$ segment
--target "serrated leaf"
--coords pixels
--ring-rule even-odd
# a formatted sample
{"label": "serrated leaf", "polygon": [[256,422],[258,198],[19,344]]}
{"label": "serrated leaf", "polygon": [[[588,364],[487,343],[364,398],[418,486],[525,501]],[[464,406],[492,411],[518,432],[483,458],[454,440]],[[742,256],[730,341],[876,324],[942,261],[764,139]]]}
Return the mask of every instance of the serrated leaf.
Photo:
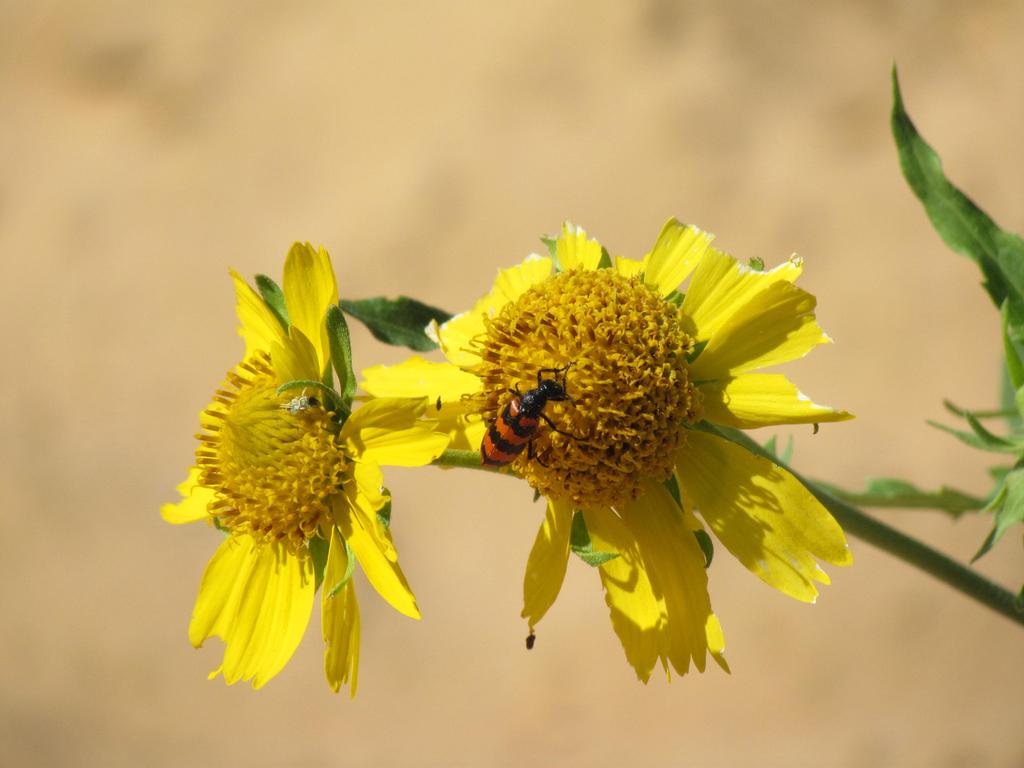
{"label": "serrated leaf", "polygon": [[[946,432],[952,435],[968,446],[990,452],[1016,454],[1021,452],[1021,446],[1013,442],[992,435],[988,438],[978,434],[977,429],[973,432],[964,432],[931,420],[927,420],[929,425]],[[971,425],[972,429],[976,426],[981,426],[975,417]]]}
{"label": "serrated leaf", "polygon": [[352,402],[356,391],[356,377],[352,366],[350,337],[348,327],[343,313],[338,305],[331,305],[327,310],[326,321],[332,365],[339,379],[339,394],[341,398],[339,418],[343,423],[351,413]]}
{"label": "serrated leaf", "polygon": [[257,288],[264,301],[274,314],[285,330],[289,328],[290,322],[283,291],[271,278],[265,275],[257,274],[255,280]]}
{"label": "serrated leaf", "polygon": [[999,228],[992,219],[945,177],[939,156],[922,138],[904,109],[895,66],[892,72],[893,90],[892,129],[904,175],[912,190],[922,203],[935,229],[950,248],[976,262],[983,273],[985,287],[997,309],[1007,303],[1010,335],[1019,341],[1024,333],[1024,240]]}
{"label": "serrated leaf", "polygon": [[437,344],[425,334],[425,329],[433,320],[443,324],[453,316],[448,312],[404,296],[393,299],[381,297],[358,300],[342,300],[338,303],[345,312],[365,325],[376,339],[388,344],[406,347],[415,351],[429,351],[437,348]]}
{"label": "serrated leaf", "polygon": [[571,551],[587,564],[594,568],[619,556],[618,553],[601,551],[593,549],[592,542],[582,512],[574,512],[570,537],[570,545]]}
{"label": "serrated leaf", "polygon": [[972,559],[972,563],[987,553],[1011,526],[1024,522],[1024,469],[1015,467],[1004,479],[1001,489],[990,506],[994,514],[994,527]]}
{"label": "serrated leaf", "polygon": [[1012,443],[1013,441],[997,436],[984,427],[976,416],[971,411],[965,412],[965,417],[975,434],[980,438],[991,443],[998,443],[1000,442],[1008,444]]}
{"label": "serrated leaf", "polygon": [[942,485],[938,491],[923,491],[908,482],[893,478],[871,478],[867,482],[865,491],[859,492],[852,492],[819,482],[840,499],[863,506],[871,507],[896,508],[934,509],[946,512],[955,518],[968,511],[982,510],[988,501]]}
{"label": "serrated leaf", "polygon": [[994,410],[971,410],[960,407],[948,399],[943,399],[943,406],[952,414],[960,418],[967,419],[969,414],[976,419],[1006,418],[1016,414],[1016,408],[1012,402],[1008,410],[1002,408]]}

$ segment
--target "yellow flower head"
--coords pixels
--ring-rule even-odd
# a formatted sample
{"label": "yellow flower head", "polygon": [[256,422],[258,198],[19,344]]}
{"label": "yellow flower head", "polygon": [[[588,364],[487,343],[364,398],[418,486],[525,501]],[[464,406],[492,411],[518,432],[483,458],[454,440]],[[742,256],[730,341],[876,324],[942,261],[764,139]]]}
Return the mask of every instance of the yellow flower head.
{"label": "yellow flower head", "polygon": [[[323,581],[322,614],[326,677],[333,690],[348,682],[352,696],[356,693],[359,649],[359,609],[351,576],[357,562],[377,592],[402,614],[419,619],[419,610],[400,566],[389,529],[390,499],[384,487],[380,464],[411,466],[429,463],[443,451],[449,438],[434,431],[434,423],[422,419],[423,401],[380,398],[350,413],[352,385],[348,360],[338,361],[338,338],[332,339],[326,318],[333,312],[340,318],[334,273],[327,251],[296,243],[286,259],[282,291],[267,280],[263,284],[265,300],[233,272],[245,359],[231,371],[201,416],[196,465],[178,489],[183,500],[162,507],[162,515],[171,524],[207,520],[227,534],[202,578],[189,630],[190,642],[197,648],[211,635],[225,640],[224,662],[210,676],[222,673],[228,684],[249,679],[257,689],[280,671],[296,649],[310,618],[316,587]],[[333,368],[337,368],[345,396],[332,390]]]}
{"label": "yellow flower head", "polygon": [[838,564],[851,562],[844,536],[836,521],[787,470],[719,435],[711,425],[741,428],[844,420],[849,414],[812,402],[782,375],[759,373],[761,369],[801,357],[828,338],[814,319],[814,297],[793,285],[803,266],[796,257],[769,272],[745,266],[711,246],[711,235],[671,219],[643,261],[610,257],[597,241],[567,222],[548,257],[533,256],[500,274],[493,288],[472,309],[431,330],[450,363],[432,363],[415,357],[401,365],[365,370],[365,390],[376,396],[438,396],[439,420],[455,448],[480,449],[484,463],[505,465],[547,498],[547,512],[526,565],[523,614],[532,629],[556,600],[571,551],[598,569],[614,627],[638,676],[646,682],[657,662],[683,675],[692,663],[702,671],[708,651],[725,668],[722,630],[711,610],[702,542],[707,542],[706,526],[740,562],[770,585],[800,600],[814,601],[817,582],[829,583],[817,560]]}

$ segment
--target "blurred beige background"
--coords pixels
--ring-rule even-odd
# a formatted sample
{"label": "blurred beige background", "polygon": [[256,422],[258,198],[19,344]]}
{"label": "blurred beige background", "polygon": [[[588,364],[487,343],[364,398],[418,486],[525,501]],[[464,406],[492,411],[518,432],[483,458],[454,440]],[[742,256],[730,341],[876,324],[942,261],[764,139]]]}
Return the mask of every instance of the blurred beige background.
{"label": "blurred beige background", "polygon": [[[522,571],[541,513],[525,487],[502,478],[433,470],[391,472],[397,540],[425,617],[416,625],[361,590],[364,624],[359,697],[333,696],[323,681],[318,617],[289,667],[261,692],[204,679],[221,655],[217,641],[192,651],[185,632],[199,578],[218,538],[204,527],[171,528],[157,516],[190,462],[198,411],[240,353],[227,268],[278,275],[290,242],[306,238],[331,250],[345,297],[406,293],[457,311],[487,289],[497,270],[540,247],[536,237],[572,216],[616,252],[640,257],[670,214],[710,230],[731,254],[777,262],[795,250],[807,258],[804,286],[820,296],[820,320],[837,342],[789,369],[805,392],[859,414],[856,422],[797,435],[795,465],[812,475],[856,487],[870,474],[986,491],[985,461],[923,424],[943,416],[942,397],[976,408],[994,403],[998,324],[971,262],[946,252],[900,176],[888,129],[890,64],[900,65],[908,108],[956,181],[1007,228],[1024,231],[1024,5],[1016,2],[811,3],[771,2],[479,3],[197,3],[43,2],[0,5],[0,251],[3,261],[0,532],[4,553],[0,582],[0,765],[606,766],[1019,766],[1024,764],[1024,636],[1018,627],[856,540],[855,560],[813,608],[783,598],[740,569],[721,549],[710,574],[714,605],[724,624],[732,670],[637,684],[611,630],[595,573],[573,561],[563,595],[526,654],[520,599]],[[988,531],[988,520],[949,521],[927,512],[888,512],[885,517],[963,560]],[[1005,584],[1019,586],[1024,569],[1018,529],[979,568]],[[358,364],[402,358],[359,328],[353,337]]]}

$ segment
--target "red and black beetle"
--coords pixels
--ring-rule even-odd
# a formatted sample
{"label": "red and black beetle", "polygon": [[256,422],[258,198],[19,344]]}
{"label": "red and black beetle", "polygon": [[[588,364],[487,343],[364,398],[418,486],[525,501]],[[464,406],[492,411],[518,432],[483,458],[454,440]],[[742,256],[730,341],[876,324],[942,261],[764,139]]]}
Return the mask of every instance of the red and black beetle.
{"label": "red and black beetle", "polygon": [[[534,459],[532,444],[541,419],[555,432],[577,439],[576,435],[561,430],[542,412],[549,401],[573,401],[566,389],[566,375],[571,363],[559,368],[541,368],[537,374],[537,387],[522,393],[518,387],[509,391],[514,396],[497,417],[491,420],[487,431],[482,441],[480,449],[483,465],[504,466],[515,460],[525,447],[529,447],[528,457]],[[544,374],[553,374],[552,378],[544,378]]]}

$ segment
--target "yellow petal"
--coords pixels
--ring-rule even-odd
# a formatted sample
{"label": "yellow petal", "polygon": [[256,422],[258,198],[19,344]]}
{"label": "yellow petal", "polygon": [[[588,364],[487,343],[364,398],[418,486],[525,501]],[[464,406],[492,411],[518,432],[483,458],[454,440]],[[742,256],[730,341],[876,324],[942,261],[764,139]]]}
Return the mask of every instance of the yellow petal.
{"label": "yellow petal", "polygon": [[479,378],[449,363],[428,361],[418,356],[413,356],[397,365],[379,365],[362,370],[362,389],[376,398],[407,398],[426,397],[431,405],[439,397],[445,402],[458,400],[465,394],[473,394],[482,390]]}
{"label": "yellow petal", "polygon": [[357,495],[355,485],[347,485],[344,494],[337,496],[333,505],[337,525],[368,579],[377,592],[399,612],[412,618],[419,619],[420,613],[413,594],[397,561],[397,554],[388,532],[376,517],[376,510],[370,511],[374,501],[366,497],[360,498],[365,488],[360,487]]}
{"label": "yellow petal", "polygon": [[292,326],[283,342],[273,344],[270,351],[272,364],[275,375],[281,383],[298,380],[311,380],[318,381],[321,377],[316,351],[313,345],[296,326]]}
{"label": "yellow petal", "polygon": [[573,515],[571,502],[549,500],[544,521],[539,530],[529,556],[524,581],[524,607],[521,615],[528,620],[531,631],[554,603],[560,591],[566,572]]}
{"label": "yellow petal", "polygon": [[843,532],[832,516],[796,478],[772,462],[718,436],[688,430],[685,443],[677,455],[677,467],[682,495],[688,508],[693,509],[704,519],[721,543],[750,570],[771,586],[799,600],[813,602],[818,594],[814,581],[828,584],[828,578],[815,559],[839,565],[849,564],[852,560]]}
{"label": "yellow petal", "polygon": [[284,328],[259,294],[251,288],[237,272],[232,269],[230,273],[234,284],[236,296],[236,312],[241,324],[239,331],[245,342],[247,358],[259,350],[269,353],[273,345],[283,343],[285,336]]}
{"label": "yellow petal", "polygon": [[645,284],[664,297],[675,291],[697,266],[707,251],[714,236],[695,227],[684,225],[672,217],[664,226],[655,245],[644,260]]}
{"label": "yellow petal", "polygon": [[370,462],[353,462],[350,473],[344,484],[351,512],[361,527],[372,540],[376,548],[393,562],[397,562],[398,556],[387,530],[380,522],[377,514],[386,504],[389,498],[385,491],[383,474],[377,464]]}
{"label": "yellow petal", "polygon": [[471,368],[480,363],[480,358],[472,349],[471,340],[486,331],[482,318],[489,314],[486,307],[481,307],[486,301],[481,299],[472,310],[457,314],[443,324],[438,324],[436,320],[431,322],[425,333],[438,344],[446,358],[454,365],[464,368]]}
{"label": "yellow petal", "polygon": [[344,576],[348,568],[348,558],[344,543],[338,534],[337,529],[332,527],[328,558],[325,569],[322,593],[322,624],[323,638],[326,644],[324,660],[326,678],[332,690],[336,692],[348,681],[351,697],[355,696],[357,688],[360,635],[360,617],[354,584],[351,577],[337,593],[331,596],[330,591]]}
{"label": "yellow petal", "polygon": [[279,544],[259,546],[249,536],[228,536],[211,560],[204,574],[189,630],[190,640],[198,648],[207,637],[220,636],[227,644],[221,669],[228,684],[243,680],[253,680],[254,688],[259,688],[280,671],[294,653],[309,621],[315,588],[312,562],[308,555],[291,555]]}
{"label": "yellow petal", "polygon": [[719,626],[711,611],[703,554],[681,510],[661,484],[648,484],[640,499],[626,505],[620,518],[610,510],[586,509],[585,516],[596,546],[620,552],[621,556],[600,566],[613,623],[628,658],[641,679],[647,681],[656,660],[660,660],[667,673],[670,665],[679,674],[686,674],[691,660],[703,672],[710,640],[712,653],[720,657],[724,646]]}
{"label": "yellow petal", "polygon": [[317,363],[317,375],[309,378],[320,380],[330,361],[330,348],[325,322],[325,315],[329,306],[338,302],[338,293],[332,264],[327,251],[321,247],[316,251],[309,243],[297,243],[291,247],[286,259],[283,277],[283,289],[290,322],[293,327],[299,329],[315,348]]}
{"label": "yellow petal", "polygon": [[613,259],[614,268],[617,274],[628,279],[643,273],[649,260],[649,256],[642,261],[635,260],[626,257],[616,256]]}
{"label": "yellow petal", "polygon": [[491,299],[491,305],[499,309],[506,304],[515,301],[532,286],[549,278],[553,273],[553,263],[551,259],[533,254],[517,265],[500,271],[490,295]]}
{"label": "yellow petal", "polygon": [[517,299],[531,286],[548,278],[553,272],[553,261],[549,258],[532,255],[516,266],[500,271],[492,289],[488,294],[476,302],[472,310],[456,316],[440,326],[433,325],[433,333],[449,361],[460,367],[469,368],[479,363],[479,357],[471,351],[470,340],[486,331],[482,318],[495,316],[504,305]]}
{"label": "yellow petal", "polygon": [[587,239],[585,230],[566,220],[563,225],[561,234],[556,243],[556,255],[561,269],[565,271],[575,268],[579,268],[587,270],[597,270],[602,254],[602,247],[596,239]]}
{"label": "yellow petal", "polygon": [[347,454],[363,461],[394,466],[420,466],[428,464],[439,456],[448,445],[449,436],[435,430],[436,422],[421,419],[427,405],[423,399],[389,399],[370,400],[355,410],[341,430],[341,437],[345,444]]}
{"label": "yellow petal", "polygon": [[832,341],[817,323],[813,311],[816,303],[814,297],[784,281],[778,281],[743,306],[737,308],[711,339],[691,368],[694,377],[698,379],[723,378],[787,362],[804,356],[815,346]]}
{"label": "yellow petal", "polygon": [[668,659],[679,675],[688,672],[690,658],[700,671],[704,671],[707,646],[706,627],[711,610],[704,556],[690,526],[685,525],[682,511],[663,485],[651,483],[639,499],[626,505],[622,515],[635,536],[654,588],[662,596],[668,617],[667,638]]}
{"label": "yellow petal", "polygon": [[641,681],[647,682],[656,663],[661,656],[666,619],[664,603],[654,592],[634,537],[621,519],[612,510],[605,508],[588,508],[583,513],[594,547],[600,551],[618,552],[619,556],[598,567],[613,627],[622,645],[627,659]]}
{"label": "yellow petal", "polygon": [[746,374],[735,378],[713,381],[701,385],[705,418],[713,423],[746,429],[772,425],[836,422],[853,418],[848,412],[815,403],[795,387],[785,376],[777,374]]}
{"label": "yellow petal", "polygon": [[199,472],[198,468],[190,468],[189,475],[176,489],[182,498],[177,504],[169,503],[162,505],[160,511],[161,515],[166,522],[174,524],[181,524],[210,519],[209,506],[215,498],[214,490],[198,485]]}
{"label": "yellow petal", "polygon": [[449,363],[436,363],[414,356],[400,364],[388,366],[375,366],[364,370],[362,388],[372,396],[380,398],[399,398],[426,397],[426,413],[436,424],[433,431],[449,435],[449,448],[462,449],[477,449],[487,428],[480,415],[472,410],[462,395],[470,395],[480,391],[481,387],[479,378]]}
{"label": "yellow petal", "polygon": [[794,259],[770,271],[759,272],[742,265],[730,256],[709,247],[686,292],[681,311],[687,330],[699,341],[707,341],[706,346],[691,368],[694,379],[721,378],[791,360],[804,355],[816,345],[830,341],[815,321],[813,312],[816,303],[813,296],[793,286],[792,282],[800,274],[802,261]]}

